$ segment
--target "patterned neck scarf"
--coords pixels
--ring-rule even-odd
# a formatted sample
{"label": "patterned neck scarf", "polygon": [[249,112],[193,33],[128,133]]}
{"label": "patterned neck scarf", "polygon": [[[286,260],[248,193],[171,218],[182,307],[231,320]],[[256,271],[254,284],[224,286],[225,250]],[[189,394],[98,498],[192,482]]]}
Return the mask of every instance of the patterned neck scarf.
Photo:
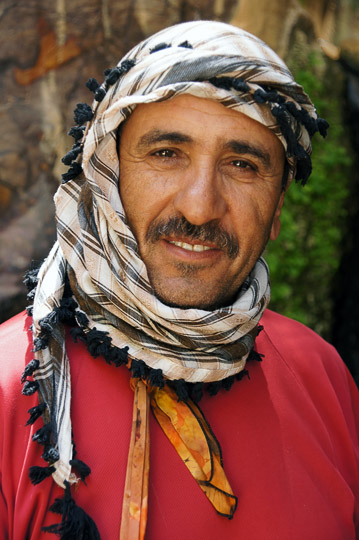
{"label": "patterned neck scarf", "polygon": [[[161,303],[154,295],[134,236],[127,223],[118,188],[119,176],[119,160],[116,148],[118,128],[129,116],[137,104],[166,100],[184,93],[217,101],[227,107],[243,113],[272,130],[285,148],[289,181],[294,176],[304,184],[310,173],[310,138],[317,130],[325,135],[326,123],[318,118],[311,102],[277,55],[257,38],[241,30],[222,23],[199,21],[180,25],[161,31],[132,49],[116,67],[108,72],[102,86],[92,79],[87,84],[95,93],[94,106],[79,104],[75,112],[76,127],[70,131],[76,142],[63,161],[71,166],[55,197],[58,240],[39,272],[33,310],[33,325],[35,358],[26,369],[23,376],[25,395],[38,391],[40,405],[31,412],[31,423],[42,415],[45,425],[36,432],[35,439],[46,447],[43,456],[49,465],[43,469],[32,467],[31,479],[35,484],[50,475],[65,491],[65,501],[70,501],[70,485],[79,481],[72,468],[83,478],[89,471],[81,461],[75,458],[71,430],[70,407],[71,386],[69,362],[66,354],[63,321],[68,320],[76,326],[74,334],[86,342],[92,354],[101,355],[116,365],[124,364],[131,369],[135,383],[135,411],[147,404],[149,394],[157,418],[169,438],[178,436],[173,424],[165,419],[166,408],[177,408],[173,390],[183,380],[189,383],[214,383],[240,375],[253,348],[260,318],[269,301],[270,292],[267,265],[260,258],[241,288],[233,304],[214,311],[172,308]],[[61,524],[47,530],[64,535],[71,525],[63,503]],[[143,474],[148,476],[148,446],[145,433],[141,441]],[[187,399],[192,414],[203,431],[208,427],[199,409]],[[225,476],[218,484],[220,490],[228,492],[229,501],[233,496]],[[132,538],[143,538],[145,508],[136,533]],[[232,515],[235,505],[230,502],[223,514]],[[85,525],[93,531],[91,538],[98,538],[95,525]],[[214,441],[211,445],[211,463],[217,451]],[[184,456],[189,446],[181,440],[181,451]],[[130,538],[127,524],[120,538]],[[146,499],[146,490],[135,497]],[[132,482],[128,472],[126,490]],[[143,381],[151,391],[143,391]],[[198,480],[203,482],[202,472],[198,472]]]}

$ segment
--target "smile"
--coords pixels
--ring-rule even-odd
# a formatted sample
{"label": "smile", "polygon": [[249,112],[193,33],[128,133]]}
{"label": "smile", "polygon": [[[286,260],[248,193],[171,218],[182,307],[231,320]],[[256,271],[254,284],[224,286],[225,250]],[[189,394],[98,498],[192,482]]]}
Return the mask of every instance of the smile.
{"label": "smile", "polygon": [[199,252],[207,251],[213,248],[199,244],[189,244],[184,242],[168,241],[169,243],[188,251],[192,251]]}

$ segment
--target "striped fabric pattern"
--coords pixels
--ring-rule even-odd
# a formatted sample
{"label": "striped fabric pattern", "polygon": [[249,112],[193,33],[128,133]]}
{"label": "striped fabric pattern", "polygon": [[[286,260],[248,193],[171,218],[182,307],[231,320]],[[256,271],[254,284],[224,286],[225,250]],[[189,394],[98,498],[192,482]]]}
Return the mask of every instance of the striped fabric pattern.
{"label": "striped fabric pattern", "polygon": [[[78,309],[86,314],[89,320],[88,330],[94,328],[108,332],[114,345],[121,348],[128,345],[130,357],[144,361],[148,367],[162,370],[167,379],[183,379],[191,383],[218,381],[240,372],[254,344],[258,322],[270,299],[269,275],[265,261],[260,258],[243,285],[233,305],[210,312],[196,309],[176,309],[163,304],[154,296],[135,238],[126,221],[126,216],[119,194],[119,162],[116,146],[116,135],[119,125],[127,119],[137,104],[165,100],[184,93],[215,100],[260,122],[273,131],[286,149],[287,143],[271,111],[272,103],[260,103],[254,97],[255,92],[269,86],[285,99],[306,110],[312,118],[316,118],[315,109],[301,87],[296,84],[286,66],[276,54],[260,40],[244,31],[219,22],[197,21],[175,26],[162,31],[141,43],[129,52],[118,65],[120,69],[124,60],[131,60],[135,64],[110,87],[103,85],[106,95],[102,101],[93,105],[94,117],[88,125],[83,143],[82,165],[83,173],[78,177],[60,186],[55,197],[58,240],[41,269],[33,309],[35,341],[41,333],[41,320],[59,306],[64,290],[65,274],[69,276]],[[63,480],[74,481],[69,463],[72,453],[70,411],[71,382],[63,332],[60,324],[47,348],[36,353],[41,365],[34,375],[40,386],[40,398],[56,413],[57,439],[60,458],[55,467],[54,479],[64,488]],[[228,90],[217,87],[208,80],[214,77],[230,77],[246,82],[246,90]],[[292,117],[291,122],[294,135],[308,154],[311,150],[309,133]],[[287,154],[291,177],[294,173],[295,161]]]}

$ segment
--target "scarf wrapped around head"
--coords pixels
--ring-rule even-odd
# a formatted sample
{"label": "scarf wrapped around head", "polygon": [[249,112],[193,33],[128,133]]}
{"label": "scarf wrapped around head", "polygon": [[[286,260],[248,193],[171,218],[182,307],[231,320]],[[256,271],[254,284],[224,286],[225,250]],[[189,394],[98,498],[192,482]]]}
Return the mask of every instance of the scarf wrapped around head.
{"label": "scarf wrapped around head", "polygon": [[278,56],[259,39],[240,29],[218,22],[197,21],[177,25],[162,31],[134,47],[114,69],[107,71],[105,82],[101,86],[92,78],[87,85],[96,93],[93,107],[80,103],[75,111],[76,126],[70,130],[76,142],[63,161],[70,166],[55,197],[58,240],[39,272],[33,310],[35,359],[22,378],[33,375],[33,379],[25,382],[24,393],[39,392],[39,408],[33,414],[33,420],[42,414],[45,425],[38,437],[43,440],[48,468],[42,472],[33,467],[32,475],[34,483],[51,474],[56,482],[65,489],[78,480],[70,466],[81,469],[81,462],[74,459],[71,435],[70,405],[71,383],[62,322],[66,319],[78,326],[73,333],[86,341],[90,351],[117,365],[126,364],[135,376],[145,380],[152,386],[163,386],[165,380],[172,381],[174,386],[181,380],[191,383],[212,383],[240,375],[253,348],[260,318],[269,301],[270,293],[268,271],[263,258],[259,260],[246,280],[233,304],[211,312],[195,309],[177,309],[162,304],[154,295],[134,236],[127,223],[119,192],[119,160],[116,147],[118,129],[138,104],[167,100],[184,93],[215,100],[227,107],[245,114],[272,130],[284,146],[289,180],[294,177],[305,184],[310,172],[311,136],[318,130],[325,136],[326,122],[318,118],[314,106]]}

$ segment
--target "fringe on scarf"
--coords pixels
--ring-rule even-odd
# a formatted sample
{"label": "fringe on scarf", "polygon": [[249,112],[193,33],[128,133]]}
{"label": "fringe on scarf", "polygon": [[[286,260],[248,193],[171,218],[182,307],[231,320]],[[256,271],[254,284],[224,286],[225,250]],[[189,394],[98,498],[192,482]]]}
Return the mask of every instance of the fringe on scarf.
{"label": "fringe on scarf", "polygon": [[[184,379],[169,381],[163,377],[162,370],[150,368],[141,360],[132,359],[129,363],[128,346],[121,349],[113,345],[111,337],[106,333],[95,328],[85,331],[88,327],[88,320],[85,314],[79,310],[77,302],[73,298],[68,278],[65,283],[64,294],[59,306],[48,315],[39,321],[41,332],[40,336],[34,340],[34,351],[45,349],[48,345],[51,335],[60,323],[70,326],[70,333],[74,341],[80,340],[84,342],[90,355],[95,358],[102,356],[107,363],[116,367],[125,365],[134,377],[142,380],[152,387],[163,388],[166,383],[174,390],[179,401],[191,401],[198,403],[202,398],[205,390],[213,397],[221,390],[229,391],[235,381],[249,376],[249,372],[245,369],[235,375],[219,381],[208,383],[188,383]],[[95,521],[81,508],[77,505],[72,496],[70,483],[65,481],[65,492],[63,498],[57,498],[49,510],[61,516],[61,522],[42,528],[44,532],[56,534],[63,540],[101,540]],[[29,468],[29,476],[33,485],[37,485],[51,476],[56,470],[53,464],[60,458],[52,439],[52,424],[46,420],[49,407],[39,396],[39,404],[28,410],[29,418],[25,425],[32,425],[43,415],[45,424],[34,433],[32,440],[43,446],[44,450],[41,457],[49,464],[45,467],[33,466]],[[26,366],[20,378],[23,385],[22,394],[31,396],[39,389],[38,381],[27,379],[33,376],[40,363],[37,359],[32,359]],[[28,289],[27,299],[32,302],[38,282],[37,278],[39,267],[28,270],[23,281]],[[73,458],[69,463],[77,472],[80,480],[86,484],[86,478],[91,472],[90,466],[76,458],[75,444],[73,444]],[[252,349],[247,360],[261,361],[263,356]],[[28,315],[32,316],[32,304],[27,309]],[[258,335],[263,327],[257,325]]]}

